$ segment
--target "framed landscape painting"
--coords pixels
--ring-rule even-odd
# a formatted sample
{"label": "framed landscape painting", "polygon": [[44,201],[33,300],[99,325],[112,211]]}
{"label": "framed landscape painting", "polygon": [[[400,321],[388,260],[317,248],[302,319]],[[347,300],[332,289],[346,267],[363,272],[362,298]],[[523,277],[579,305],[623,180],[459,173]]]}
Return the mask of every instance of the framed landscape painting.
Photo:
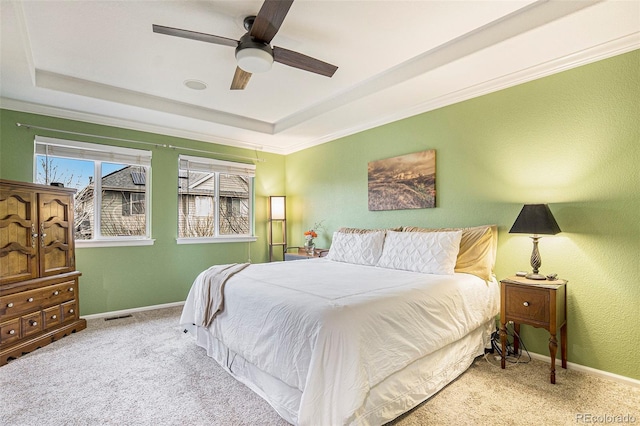
{"label": "framed landscape painting", "polygon": [[434,208],[436,196],[435,184],[436,170],[435,150],[424,151],[376,161],[368,162],[368,206],[370,211]]}

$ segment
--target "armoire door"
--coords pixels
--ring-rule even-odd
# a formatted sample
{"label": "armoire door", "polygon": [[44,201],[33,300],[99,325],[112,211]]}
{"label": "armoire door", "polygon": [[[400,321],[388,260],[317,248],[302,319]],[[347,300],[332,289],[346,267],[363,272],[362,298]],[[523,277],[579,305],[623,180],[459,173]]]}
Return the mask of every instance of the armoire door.
{"label": "armoire door", "polygon": [[73,200],[72,195],[40,193],[38,197],[39,203],[39,242],[40,276],[44,277],[67,272],[75,271],[75,262],[73,254],[74,243],[73,236]]}
{"label": "armoire door", "polygon": [[37,256],[39,243],[38,238],[36,204],[36,196],[34,192],[11,189],[2,187],[0,191],[0,285],[35,278],[39,275]]}

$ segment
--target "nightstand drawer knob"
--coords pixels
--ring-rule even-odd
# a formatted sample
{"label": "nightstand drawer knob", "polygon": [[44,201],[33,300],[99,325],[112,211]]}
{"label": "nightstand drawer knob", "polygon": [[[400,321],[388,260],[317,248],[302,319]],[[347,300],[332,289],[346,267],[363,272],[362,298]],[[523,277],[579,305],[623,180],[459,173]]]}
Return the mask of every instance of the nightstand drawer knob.
{"label": "nightstand drawer knob", "polygon": [[53,292],[54,297],[55,296],[59,295],[59,290],[58,292],[57,290]]}
{"label": "nightstand drawer knob", "polygon": [[529,302],[525,301],[523,304],[523,306],[528,307],[530,305]]}
{"label": "nightstand drawer knob", "polygon": [[33,302],[34,299],[31,297],[27,299],[27,302]]}
{"label": "nightstand drawer knob", "polygon": [[52,315],[51,319],[55,320],[56,318],[57,320],[57,315]]}
{"label": "nightstand drawer knob", "polygon": [[38,325],[37,321],[31,320],[30,322],[31,326],[36,326]]}
{"label": "nightstand drawer knob", "polygon": [[12,302],[7,304],[7,308],[12,308],[14,305]]}
{"label": "nightstand drawer knob", "polygon": [[68,290],[69,292],[73,292],[74,290],[73,286],[72,288],[71,286]]}
{"label": "nightstand drawer knob", "polygon": [[74,309],[69,309],[69,313],[72,313],[70,314],[74,313]]}
{"label": "nightstand drawer knob", "polygon": [[17,332],[13,329],[11,331],[10,329],[8,333],[9,335],[13,335]]}

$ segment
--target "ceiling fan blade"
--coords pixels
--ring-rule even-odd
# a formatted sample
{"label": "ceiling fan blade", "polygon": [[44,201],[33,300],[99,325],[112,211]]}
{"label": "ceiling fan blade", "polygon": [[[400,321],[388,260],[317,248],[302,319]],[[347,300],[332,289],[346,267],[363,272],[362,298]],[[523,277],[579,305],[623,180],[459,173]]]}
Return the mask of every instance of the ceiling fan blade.
{"label": "ceiling fan blade", "polygon": [[294,0],[265,0],[260,10],[256,16],[255,20],[251,28],[250,35],[255,38],[268,43],[273,39],[283,22]]}
{"label": "ceiling fan blade", "polygon": [[173,36],[196,40],[205,42],[234,47],[237,47],[239,41],[214,35],[187,30],[169,27],[153,24],[153,32]]}
{"label": "ceiling fan blade", "polygon": [[230,89],[233,90],[244,90],[246,87],[252,74],[247,72],[243,70],[239,67],[236,67],[236,69],[232,82]]}
{"label": "ceiling fan blade", "polygon": [[297,52],[275,46],[273,50],[274,61],[293,67],[329,77],[332,77],[338,68],[338,67],[311,57],[305,55]]}

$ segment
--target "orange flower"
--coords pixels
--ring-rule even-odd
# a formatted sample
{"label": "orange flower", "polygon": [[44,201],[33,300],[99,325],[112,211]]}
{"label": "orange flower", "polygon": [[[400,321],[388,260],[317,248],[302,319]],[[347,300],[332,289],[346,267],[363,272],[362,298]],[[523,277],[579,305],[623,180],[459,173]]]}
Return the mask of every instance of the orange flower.
{"label": "orange flower", "polygon": [[310,236],[312,238],[317,238],[318,235],[317,234],[314,230],[309,230],[305,232],[304,233],[305,236]]}

